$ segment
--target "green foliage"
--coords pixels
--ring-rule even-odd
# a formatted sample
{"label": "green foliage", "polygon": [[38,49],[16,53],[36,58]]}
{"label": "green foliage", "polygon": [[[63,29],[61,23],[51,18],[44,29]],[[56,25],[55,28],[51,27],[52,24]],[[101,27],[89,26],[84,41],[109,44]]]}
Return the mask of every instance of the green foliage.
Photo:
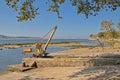
{"label": "green foliage", "polygon": [[114,29],[111,29],[110,33],[111,33],[110,37],[115,39],[119,37],[119,33]]}
{"label": "green foliage", "polygon": [[93,37],[94,34],[90,34],[90,37]]}
{"label": "green foliage", "polygon": [[103,35],[106,33],[103,32],[101,32],[97,34],[97,37],[102,38],[106,37]]}
{"label": "green foliage", "polygon": [[103,38],[106,39],[104,38],[109,39],[115,38],[116,39],[120,37],[119,35],[119,31],[118,33],[115,29],[113,29],[108,32],[100,32],[96,34],[91,34],[90,37],[93,38],[98,38],[96,37],[101,38]]}
{"label": "green foliage", "polygon": [[118,38],[119,37],[118,33],[119,34],[113,27],[113,23],[114,24],[111,20],[104,20],[106,21],[102,21],[101,24],[101,30],[102,30],[106,31],[102,34],[104,34],[104,38],[107,40]]}
{"label": "green foliage", "polygon": [[90,34],[90,38],[91,38],[95,39],[97,36],[97,34]]}
{"label": "green foliage", "polygon": [[[18,21],[21,21],[26,20],[24,21],[28,20],[31,20],[35,18],[38,13],[37,10],[38,12],[38,8],[35,8],[33,5],[33,4],[35,0],[6,0],[6,4],[11,8],[12,8],[17,11],[18,11],[18,17],[17,15]],[[21,3],[23,4],[20,4]]]}
{"label": "green foliage", "polygon": [[[89,15],[93,15],[94,16],[98,15],[98,11],[99,12],[103,9],[105,9],[107,12],[107,10],[111,10],[113,11],[117,9],[119,6],[120,8],[120,1],[118,0],[45,0],[43,1],[49,5],[48,10],[53,12],[57,13],[59,19],[60,18],[61,18],[59,9],[60,9],[61,4],[64,4],[65,2],[69,3],[70,2],[72,6],[77,7],[77,14],[84,14],[88,19]],[[38,14],[38,8],[33,7],[35,6],[34,3],[36,1],[36,2],[40,2],[40,0],[11,0],[6,0],[6,4],[11,8],[15,9],[18,13],[18,17],[17,15],[18,21],[31,20],[35,18]]]}

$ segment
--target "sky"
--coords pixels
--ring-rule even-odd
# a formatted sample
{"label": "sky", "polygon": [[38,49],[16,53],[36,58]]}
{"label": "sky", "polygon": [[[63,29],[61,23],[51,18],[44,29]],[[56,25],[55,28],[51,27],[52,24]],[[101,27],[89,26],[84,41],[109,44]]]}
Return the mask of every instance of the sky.
{"label": "sky", "polygon": [[5,3],[5,0],[1,0],[0,3],[0,35],[13,36],[24,36],[37,37],[41,37],[43,36],[50,30],[55,26],[58,26],[58,28],[54,36],[54,38],[61,39],[84,39],[89,38],[90,33],[91,34],[94,34],[100,32],[100,24],[102,20],[112,20],[114,23],[115,24],[114,27],[116,27],[118,22],[120,18],[120,8],[113,12],[114,11],[106,11],[102,10],[97,16],[89,16],[89,17],[87,20],[86,17],[82,14],[77,15],[75,7],[72,7],[70,4],[66,3],[62,5],[60,9],[60,13],[63,18],[62,19],[58,19],[56,14],[48,11],[47,10],[48,7],[47,6],[45,3],[46,2],[35,3],[35,5],[40,7],[40,11],[39,9],[40,14],[34,20],[30,21],[18,22],[16,17],[17,15],[17,14],[14,10],[9,8]]}

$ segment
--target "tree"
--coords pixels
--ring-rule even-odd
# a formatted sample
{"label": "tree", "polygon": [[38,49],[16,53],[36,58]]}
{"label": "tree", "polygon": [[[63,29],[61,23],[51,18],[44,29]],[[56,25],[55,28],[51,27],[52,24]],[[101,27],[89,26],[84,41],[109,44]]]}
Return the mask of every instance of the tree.
{"label": "tree", "polygon": [[104,19],[101,23],[101,30],[108,31],[110,31],[111,30],[114,23],[110,20],[107,21],[106,19],[104,22]]}
{"label": "tree", "polygon": [[113,29],[112,26],[113,26],[113,22],[110,20],[111,21],[107,20],[109,21],[106,20],[104,21],[102,21],[101,24],[101,30],[105,31],[104,36],[105,39],[109,40],[111,37],[110,37],[112,29]]}
{"label": "tree", "polygon": [[114,23],[110,20],[106,21],[108,20],[104,21],[102,21],[101,24],[101,30],[102,30],[106,31],[104,33],[104,38],[108,43],[109,41],[109,43],[113,48],[116,42],[115,39],[119,37],[118,32],[112,27]]}
{"label": "tree", "polygon": [[[109,10],[109,9],[113,11],[117,9],[119,6],[120,8],[120,1],[118,0],[45,0],[44,1],[48,6],[49,4],[48,10],[53,12],[57,13],[59,19],[60,18],[61,18],[59,11],[61,4],[64,4],[65,2],[69,3],[69,1],[70,1],[71,5],[75,7],[77,7],[77,14],[84,14],[88,19],[89,15],[93,15],[94,16],[98,15],[98,11],[99,13],[102,9]],[[34,4],[35,1],[38,2],[38,1],[40,2],[41,0],[6,0],[6,4],[11,8],[12,8],[18,12],[18,17],[17,15],[18,21],[22,21],[31,20],[35,18],[39,13],[38,10],[40,8],[36,8]]]}
{"label": "tree", "polygon": [[118,26],[118,30],[120,33],[120,20],[119,18]]}
{"label": "tree", "polygon": [[101,30],[105,31],[105,35],[106,39],[112,38],[110,37],[111,33],[111,32],[113,28],[112,29],[113,23],[110,19],[110,21],[105,20],[107,21],[102,21],[101,24]]}

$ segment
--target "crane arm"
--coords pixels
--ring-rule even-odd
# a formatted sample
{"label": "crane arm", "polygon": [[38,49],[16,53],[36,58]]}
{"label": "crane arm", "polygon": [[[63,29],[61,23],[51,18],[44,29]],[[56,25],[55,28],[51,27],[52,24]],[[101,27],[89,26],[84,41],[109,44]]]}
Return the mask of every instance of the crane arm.
{"label": "crane arm", "polygon": [[48,45],[53,37],[53,36],[56,31],[57,27],[56,25],[53,29],[52,33],[51,33],[49,38],[43,49],[44,53],[45,53],[48,46]]}

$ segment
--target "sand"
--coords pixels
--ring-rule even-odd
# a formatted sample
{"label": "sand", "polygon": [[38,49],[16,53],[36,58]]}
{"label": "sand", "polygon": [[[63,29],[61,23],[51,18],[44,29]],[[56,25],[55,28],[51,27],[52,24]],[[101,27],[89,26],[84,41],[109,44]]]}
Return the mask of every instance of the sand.
{"label": "sand", "polygon": [[0,76],[0,80],[120,80],[120,66],[102,66],[92,67],[86,68],[83,66],[79,66],[81,67],[48,67],[36,69],[29,71],[22,73],[24,72],[13,72]]}
{"label": "sand", "polygon": [[81,47],[79,48],[77,48],[63,51],[55,52],[49,55],[54,56],[64,56],[64,55],[68,56],[72,55],[70,56],[74,56],[87,57],[94,57],[98,56],[109,55],[110,57],[111,54],[116,55],[120,55],[120,48],[114,48],[108,47],[104,47],[104,52],[103,49],[100,47],[82,47],[84,48]]}

